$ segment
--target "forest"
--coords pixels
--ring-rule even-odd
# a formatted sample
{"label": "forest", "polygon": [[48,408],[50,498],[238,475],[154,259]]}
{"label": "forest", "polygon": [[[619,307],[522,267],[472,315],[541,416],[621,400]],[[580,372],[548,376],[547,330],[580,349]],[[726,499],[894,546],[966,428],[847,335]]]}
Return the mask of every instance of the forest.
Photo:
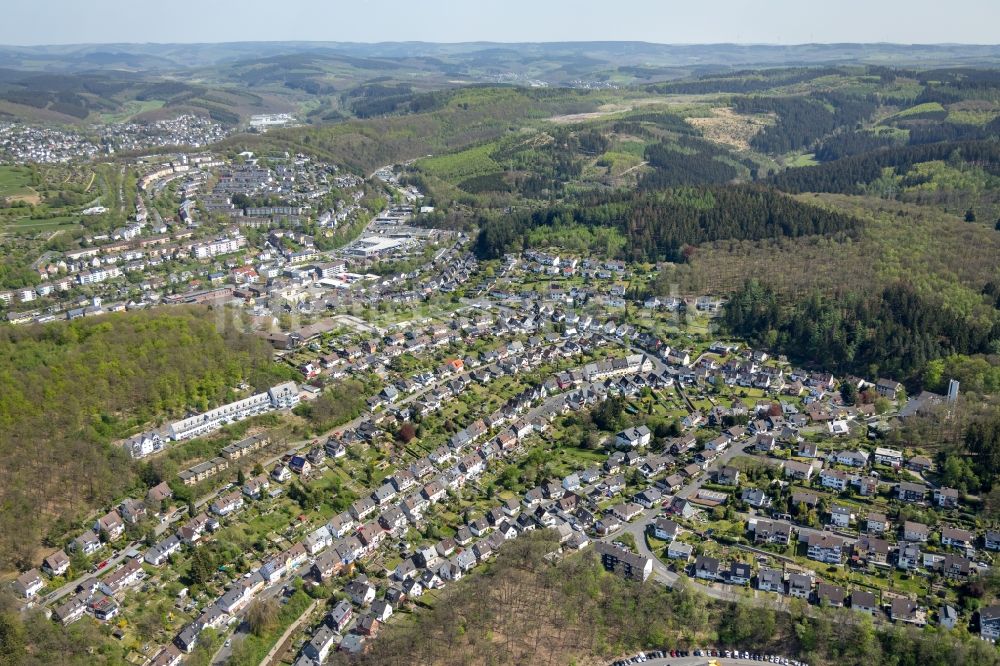
{"label": "forest", "polygon": [[881,176],[883,169],[892,168],[904,175],[914,164],[937,160],[970,163],[981,167],[989,173],[1000,176],[1000,143],[993,141],[969,141],[936,143],[924,145],[897,147],[871,151],[818,165],[786,170],[772,177],[769,182],[779,189],[793,193],[808,192],[858,193],[863,185],[873,182]]}
{"label": "forest", "polygon": [[0,328],[0,354],[5,360],[0,376],[0,504],[0,568],[31,563],[38,543],[50,537],[58,537],[77,520],[120,497],[138,481],[136,464],[111,442],[191,409],[200,411],[238,397],[236,387],[245,382],[258,391],[290,378],[291,369],[273,364],[269,347],[261,339],[245,334],[227,315],[197,307],[115,314],[28,327]]}
{"label": "forest", "polygon": [[[963,633],[930,629],[922,631],[903,625],[875,627],[869,616],[848,609],[810,608],[794,599],[789,613],[746,599],[734,603],[714,601],[684,581],[672,590],[651,579],[641,585],[604,572],[592,548],[554,563],[544,556],[556,548],[557,542],[548,531],[535,531],[506,544],[497,559],[445,592],[445,604],[440,600],[430,609],[418,609],[407,622],[397,622],[384,629],[365,656],[354,659],[338,654],[330,663],[392,666],[467,663],[490,664],[574,664],[600,657],[607,661],[639,650],[729,646],[801,659],[815,666],[830,664],[883,664],[897,666],[946,666],[962,663],[990,666],[1000,664],[1000,657],[993,646]],[[996,581],[989,580],[987,594],[996,595]]]}
{"label": "forest", "polygon": [[691,247],[701,243],[723,239],[761,239],[785,236],[794,237],[821,234],[850,233],[858,228],[858,221],[852,217],[797,201],[773,190],[754,186],[713,187],[705,186],[654,191],[598,193],[582,195],[575,206],[558,206],[532,212],[520,212],[480,221],[476,249],[480,257],[492,258],[521,249],[531,230],[540,227],[577,225],[616,228],[626,237],[625,258],[648,261],[684,261]]}
{"label": "forest", "polygon": [[751,146],[764,153],[779,154],[810,147],[814,142],[842,126],[851,126],[868,118],[877,108],[877,103],[862,98],[834,93],[815,93],[807,97],[766,97],[762,96],[742,97],[734,99],[734,108],[740,114],[775,114],[779,121],[774,125],[766,127],[751,140]]}
{"label": "forest", "polygon": [[[647,146],[644,154],[646,161],[655,169],[641,178],[639,185],[641,189],[650,190],[690,185],[698,185],[729,182],[740,176],[740,172],[732,164],[720,158],[730,157],[727,152],[703,140],[680,137],[675,141],[664,141]],[[752,161],[748,167],[753,168]]]}
{"label": "forest", "polygon": [[945,303],[902,282],[891,284],[873,295],[863,296],[853,292],[840,293],[831,297],[813,293],[789,304],[784,302],[773,288],[757,280],[750,280],[732,295],[725,308],[723,323],[733,333],[755,344],[781,351],[794,362],[835,372],[871,377],[888,377],[917,386],[929,362],[956,354],[982,354],[1000,351],[1000,311],[993,309],[990,317],[958,315]]}

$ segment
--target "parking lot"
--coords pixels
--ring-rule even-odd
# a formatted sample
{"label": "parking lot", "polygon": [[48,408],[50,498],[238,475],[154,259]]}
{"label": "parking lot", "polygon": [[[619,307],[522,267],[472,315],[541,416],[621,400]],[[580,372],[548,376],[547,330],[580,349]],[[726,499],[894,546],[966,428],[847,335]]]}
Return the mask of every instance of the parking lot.
{"label": "parking lot", "polygon": [[713,663],[723,666],[744,666],[749,663],[765,663],[778,664],[782,666],[809,666],[805,663],[775,655],[726,650],[702,649],[683,651],[675,651],[672,656],[670,651],[655,651],[643,652],[611,662],[610,666],[628,666],[632,664],[647,664],[651,666],[701,666]]}

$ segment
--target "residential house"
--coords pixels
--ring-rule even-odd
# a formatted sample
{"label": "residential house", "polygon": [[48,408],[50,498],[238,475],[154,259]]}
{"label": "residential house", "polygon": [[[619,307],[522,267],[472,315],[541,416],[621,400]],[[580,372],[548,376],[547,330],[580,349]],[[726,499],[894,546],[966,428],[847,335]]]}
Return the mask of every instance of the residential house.
{"label": "residential house", "polygon": [[944,487],[934,489],[933,494],[935,504],[941,508],[950,509],[957,508],[959,501],[959,494],[957,489]]}
{"label": "residential house", "polygon": [[627,522],[632,520],[643,512],[643,508],[641,505],[630,502],[615,505],[610,510],[611,514],[623,522]]}
{"label": "residential house", "polygon": [[112,596],[133,585],[139,581],[143,575],[142,569],[138,559],[130,559],[121,567],[104,577],[100,584],[100,591],[108,596]]}
{"label": "residential house", "polygon": [[368,581],[364,576],[358,578],[349,582],[345,587],[345,593],[350,597],[354,604],[361,606],[366,606],[372,603],[375,599],[376,589]]}
{"label": "residential house", "polygon": [[971,548],[974,544],[975,536],[972,532],[954,527],[945,526],[941,528],[941,545],[964,549]]}
{"label": "residential house", "polygon": [[921,566],[922,556],[919,546],[914,543],[900,544],[896,554],[896,562],[897,568],[906,571],[912,571],[917,569]]}
{"label": "residential house", "polygon": [[784,471],[785,476],[798,480],[802,480],[807,481],[811,479],[814,471],[813,465],[809,463],[803,463],[792,460],[785,462]]}
{"label": "residential house", "polygon": [[651,438],[651,432],[647,426],[643,425],[641,426],[628,428],[620,432],[616,435],[616,446],[621,449],[625,450],[648,446]]}
{"label": "residential house", "polygon": [[678,524],[669,519],[660,517],[656,519],[650,526],[653,536],[660,540],[673,541],[680,532],[680,528]]}
{"label": "residential house", "polygon": [[20,596],[27,599],[34,597],[45,585],[44,581],[37,569],[31,569],[18,576],[12,584],[14,591]]}
{"label": "residential house", "polygon": [[813,442],[804,441],[799,444],[796,454],[801,457],[812,458],[818,458],[818,448],[817,444]]}
{"label": "residential house", "polygon": [[890,524],[885,514],[874,512],[867,514],[866,521],[866,532],[874,534],[883,534],[889,530]]}
{"label": "residential house", "polygon": [[791,573],[788,579],[788,594],[794,597],[804,599],[809,599],[812,591],[813,581],[810,575],[799,573]]}
{"label": "residential house", "polygon": [[947,553],[938,563],[938,568],[944,577],[954,579],[961,579],[968,578],[971,572],[972,564],[970,560],[963,556],[952,553]]}
{"label": "residential house", "polygon": [[865,536],[860,536],[853,545],[852,549],[854,558],[869,564],[882,565],[887,565],[890,552],[890,544],[886,541],[877,537]]}
{"label": "residential house", "polygon": [[182,544],[180,538],[176,535],[171,535],[163,539],[147,550],[144,556],[144,560],[151,565],[158,566],[166,562],[171,555],[179,550]]}
{"label": "residential house", "polygon": [[755,524],[754,529],[754,542],[759,544],[764,543],[783,545],[787,545],[791,542],[792,526],[787,522],[758,519]]}
{"label": "residential house", "polygon": [[880,610],[873,592],[865,590],[852,590],[850,597],[850,604],[852,609],[868,613],[873,615]]}
{"label": "residential house", "polygon": [[854,519],[854,515],[848,506],[834,505],[830,510],[830,524],[839,528],[845,528],[849,527],[850,523]]}
{"label": "residential house", "polygon": [[851,467],[862,468],[868,464],[869,454],[861,450],[844,450],[836,453],[834,459],[836,463]]}
{"label": "residential house", "polygon": [[953,606],[946,604],[940,608],[938,613],[940,625],[948,629],[954,629],[958,620],[958,612]]}
{"label": "residential house", "polygon": [[903,462],[903,454],[901,451],[885,447],[876,447],[874,454],[875,463],[897,468],[901,466]]}
{"label": "residential house", "polygon": [[147,502],[150,503],[151,507],[157,510],[163,502],[173,497],[173,491],[165,481],[163,481],[148,490],[147,495]]}
{"label": "residential house", "polygon": [[912,521],[905,521],[903,527],[902,534],[904,541],[926,543],[928,540],[930,533],[929,527],[923,524]]}
{"label": "residential house", "polygon": [[994,641],[1000,640],[1000,604],[996,604],[980,609],[979,614],[980,634],[982,638]]}
{"label": "residential house", "polygon": [[750,506],[759,509],[765,509],[772,505],[772,499],[762,490],[757,488],[748,488],[743,490],[741,496],[741,500]]}
{"label": "residential house", "polygon": [[807,542],[808,546],[807,555],[810,559],[832,564],[840,564],[843,554],[844,540],[831,534],[823,533],[813,533],[808,536]]}
{"label": "residential house", "polygon": [[211,512],[221,517],[229,515],[243,508],[244,502],[241,490],[237,490],[220,497],[210,505]]}
{"label": "residential house", "polygon": [[735,585],[745,585],[750,582],[752,575],[752,570],[750,564],[739,562],[732,562],[726,578],[729,583]]}
{"label": "residential house", "polygon": [[720,576],[720,563],[718,559],[707,556],[698,556],[695,563],[694,568],[695,576],[700,579],[707,580],[718,580]]}
{"label": "residential house", "polygon": [[924,626],[926,623],[926,611],[920,609],[915,601],[902,597],[893,598],[891,605],[890,616],[893,622],[899,622]]}
{"label": "residential house", "polygon": [[242,488],[243,494],[252,499],[258,500],[263,498],[264,495],[270,487],[270,481],[267,474],[263,473],[259,475],[246,480]]}
{"label": "residential house", "polygon": [[740,472],[737,468],[729,466],[724,466],[716,473],[716,482],[722,485],[731,486],[735,486],[739,484]]}
{"label": "residential house", "polygon": [[841,470],[827,468],[820,471],[820,480],[822,485],[827,488],[830,488],[839,492],[845,490],[848,486],[850,479],[849,475]]}
{"label": "residential house", "polygon": [[900,482],[896,488],[896,495],[899,500],[910,503],[921,503],[925,500],[926,490],[924,485],[907,482]]}
{"label": "residential house", "polygon": [[690,558],[693,552],[693,546],[690,544],[674,540],[669,543],[667,550],[667,555],[669,559],[678,559],[687,562]]}
{"label": "residential house", "polygon": [[821,582],[816,586],[816,599],[822,606],[843,607],[847,596],[845,589],[837,585]]}
{"label": "residential house", "polygon": [[42,570],[51,576],[60,576],[67,572],[70,566],[70,560],[64,551],[60,549],[46,557],[43,561]]}
{"label": "residential house", "polygon": [[784,594],[784,581],[782,571],[765,567],[760,569],[757,578],[757,589],[764,591],[776,592],[780,594]]}
{"label": "residential house", "polygon": [[94,529],[102,535],[108,541],[113,541],[123,536],[125,529],[125,525],[123,520],[117,510],[113,510],[100,518],[96,523]]}
{"label": "residential house", "polygon": [[662,499],[662,493],[654,487],[651,487],[637,494],[634,498],[637,503],[648,509],[650,509],[657,505]]}
{"label": "residential house", "polygon": [[879,378],[875,385],[876,390],[880,396],[886,397],[891,400],[895,400],[902,389],[903,389],[902,384],[893,380],[883,378]]}
{"label": "residential house", "polygon": [[334,648],[339,637],[336,631],[328,625],[323,624],[316,629],[309,641],[304,644],[302,648],[302,654],[306,656],[317,664],[321,664],[326,661],[330,653]]}
{"label": "residential house", "polygon": [[75,552],[79,552],[85,555],[91,555],[101,548],[101,541],[96,531],[88,530],[75,539],[74,539],[69,548]]}

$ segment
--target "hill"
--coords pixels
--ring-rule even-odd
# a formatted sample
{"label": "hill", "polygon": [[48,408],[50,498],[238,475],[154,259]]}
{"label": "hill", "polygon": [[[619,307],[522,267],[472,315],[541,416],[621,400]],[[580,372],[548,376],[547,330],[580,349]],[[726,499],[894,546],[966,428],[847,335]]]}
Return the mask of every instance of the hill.
{"label": "hill", "polygon": [[429,665],[551,663],[599,664],[639,650],[728,646],[798,658],[815,665],[847,663],[915,663],[944,666],[955,663],[999,664],[1000,659],[993,647],[973,637],[923,632],[902,625],[876,630],[868,617],[848,609],[819,609],[809,613],[806,605],[793,605],[790,615],[754,601],[718,602],[684,585],[674,591],[653,580],[639,585],[604,572],[591,549],[553,564],[544,556],[558,545],[547,531],[530,533],[506,544],[496,561],[447,590],[430,610],[420,609],[382,632],[369,653],[356,660],[338,654],[331,663],[377,664],[391,666],[418,663]]}
{"label": "hill", "polygon": [[167,310],[106,315],[98,319],[81,319],[25,328],[0,328],[0,353],[6,361],[0,377],[0,503],[0,567],[31,561],[36,547],[45,537],[61,545],[60,538],[76,521],[122,495],[138,481],[136,464],[109,443],[153,422],[234,399],[242,382],[263,390],[289,376],[270,362],[270,349],[257,338],[240,334],[224,314],[195,308],[174,308]]}

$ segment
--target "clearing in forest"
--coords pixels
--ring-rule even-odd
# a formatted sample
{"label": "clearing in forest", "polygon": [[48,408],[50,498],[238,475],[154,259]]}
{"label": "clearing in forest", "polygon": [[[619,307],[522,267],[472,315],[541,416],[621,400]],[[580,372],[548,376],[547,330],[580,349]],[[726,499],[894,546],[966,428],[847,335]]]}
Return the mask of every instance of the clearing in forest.
{"label": "clearing in forest", "polygon": [[732,109],[728,107],[713,107],[711,111],[712,116],[704,117],[692,117],[686,118],[687,122],[700,130],[707,139],[713,142],[733,147],[740,150],[750,150],[750,141],[763,127],[774,124],[774,118],[769,115],[748,115],[738,114]]}

